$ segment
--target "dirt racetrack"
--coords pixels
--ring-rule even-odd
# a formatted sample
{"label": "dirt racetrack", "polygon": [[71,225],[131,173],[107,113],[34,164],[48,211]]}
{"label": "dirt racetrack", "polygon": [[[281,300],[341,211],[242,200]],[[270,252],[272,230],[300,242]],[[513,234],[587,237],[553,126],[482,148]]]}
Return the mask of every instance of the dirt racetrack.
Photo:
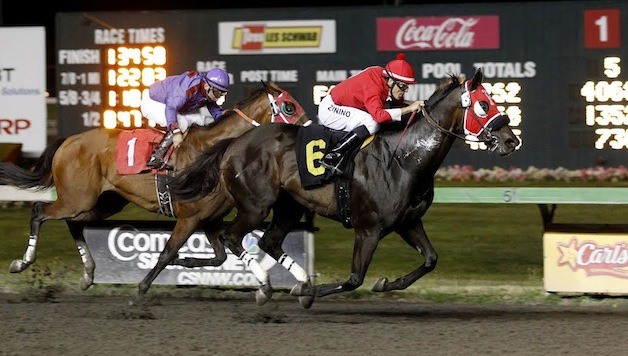
{"label": "dirt racetrack", "polygon": [[363,355],[613,355],[625,354],[628,347],[628,309],[624,300],[604,304],[547,306],[521,305],[491,306],[431,303],[402,300],[327,298],[317,299],[310,309],[303,309],[294,298],[286,294],[276,297],[263,306],[256,306],[252,292],[240,292],[239,297],[215,297],[152,295],[143,306],[130,305],[130,296],[0,294],[0,355],[286,355],[346,355],[352,353]]}

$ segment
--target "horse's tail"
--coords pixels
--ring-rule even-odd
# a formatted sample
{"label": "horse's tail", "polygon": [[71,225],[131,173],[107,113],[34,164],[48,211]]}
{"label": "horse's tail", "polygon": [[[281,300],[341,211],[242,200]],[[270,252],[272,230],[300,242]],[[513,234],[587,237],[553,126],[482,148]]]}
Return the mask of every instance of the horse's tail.
{"label": "horse's tail", "polygon": [[0,184],[13,186],[24,189],[29,188],[35,188],[42,189],[51,188],[54,184],[52,174],[52,160],[56,152],[65,139],[60,139],[48,146],[39,158],[32,170],[26,170],[12,163],[6,162],[0,162]]}
{"label": "horse's tail", "polygon": [[174,199],[183,201],[192,200],[208,195],[218,185],[219,177],[219,167],[223,156],[228,146],[236,138],[228,138],[218,141],[207,149],[193,162],[186,167],[170,180],[169,185],[170,192]]}

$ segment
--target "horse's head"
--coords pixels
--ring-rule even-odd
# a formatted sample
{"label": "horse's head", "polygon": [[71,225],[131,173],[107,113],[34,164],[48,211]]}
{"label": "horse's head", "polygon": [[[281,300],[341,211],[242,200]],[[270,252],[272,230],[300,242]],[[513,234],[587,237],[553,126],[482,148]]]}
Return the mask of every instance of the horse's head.
{"label": "horse's head", "polygon": [[306,126],[312,123],[311,122],[305,111],[297,101],[292,96],[289,92],[281,88],[275,82],[263,82],[263,84],[269,94],[269,101],[271,102],[272,116],[273,122],[280,122],[292,124],[300,124]]}
{"label": "horse's head", "polygon": [[253,92],[246,98],[236,103],[233,110],[239,115],[255,124],[262,124],[271,122],[275,122],[299,125],[309,125],[311,122],[301,105],[295,100],[289,92],[283,89],[273,82],[262,82],[262,87]]}
{"label": "horse's head", "polygon": [[461,95],[461,101],[464,109],[463,118],[463,128],[465,134],[472,135],[478,138],[478,140],[486,143],[490,151],[494,151],[503,156],[511,154],[516,148],[520,142],[509,126],[510,120],[508,116],[499,110],[495,102],[482,85],[483,75],[481,69],[478,69],[472,79],[468,80],[463,83],[463,91]]}
{"label": "horse's head", "polygon": [[[479,68],[472,79],[461,82],[456,76],[452,76],[452,82],[449,87],[434,94],[426,104],[427,109],[436,109],[437,104],[443,101],[449,101],[454,106],[455,112],[461,112],[462,116],[456,115],[451,128],[446,131],[456,137],[467,140],[463,135],[471,135],[481,142],[485,143],[490,151],[496,152],[502,156],[510,155],[521,142],[513,132],[509,125],[510,120],[507,115],[500,111],[495,102],[482,85],[483,75]],[[428,122],[439,124],[427,114]],[[440,131],[446,130],[439,126]]]}

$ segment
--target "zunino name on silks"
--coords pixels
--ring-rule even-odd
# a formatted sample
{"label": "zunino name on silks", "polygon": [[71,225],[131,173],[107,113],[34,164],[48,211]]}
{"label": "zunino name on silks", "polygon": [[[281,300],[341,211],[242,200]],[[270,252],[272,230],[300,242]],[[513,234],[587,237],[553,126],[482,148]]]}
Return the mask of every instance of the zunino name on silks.
{"label": "zunino name on silks", "polygon": [[328,110],[336,114],[341,115],[346,117],[350,117],[351,116],[351,112],[345,109],[333,105],[329,107],[328,106]]}

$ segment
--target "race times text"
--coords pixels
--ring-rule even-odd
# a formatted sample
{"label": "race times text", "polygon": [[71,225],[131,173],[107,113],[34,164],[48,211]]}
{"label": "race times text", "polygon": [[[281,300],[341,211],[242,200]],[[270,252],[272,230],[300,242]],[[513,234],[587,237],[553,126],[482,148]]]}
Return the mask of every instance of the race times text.
{"label": "race times text", "polygon": [[105,66],[104,73],[106,77],[105,82],[105,93],[106,97],[104,101],[102,126],[106,128],[139,128],[147,125],[154,126],[154,123],[148,123],[143,120],[140,110],[142,96],[154,82],[165,79],[167,75],[167,71],[165,67],[167,60],[167,52],[165,47],[160,45],[147,45],[138,47],[120,46],[106,49],[104,62]]}
{"label": "race times text", "polygon": [[594,128],[595,136],[596,137],[594,147],[599,150],[607,148],[617,150],[628,149],[628,81],[617,80],[621,73],[621,59],[618,57],[607,57],[603,59],[603,72],[608,80],[590,81],[585,82],[580,89],[580,94],[585,100],[587,104],[585,107],[585,122],[587,126]]}

